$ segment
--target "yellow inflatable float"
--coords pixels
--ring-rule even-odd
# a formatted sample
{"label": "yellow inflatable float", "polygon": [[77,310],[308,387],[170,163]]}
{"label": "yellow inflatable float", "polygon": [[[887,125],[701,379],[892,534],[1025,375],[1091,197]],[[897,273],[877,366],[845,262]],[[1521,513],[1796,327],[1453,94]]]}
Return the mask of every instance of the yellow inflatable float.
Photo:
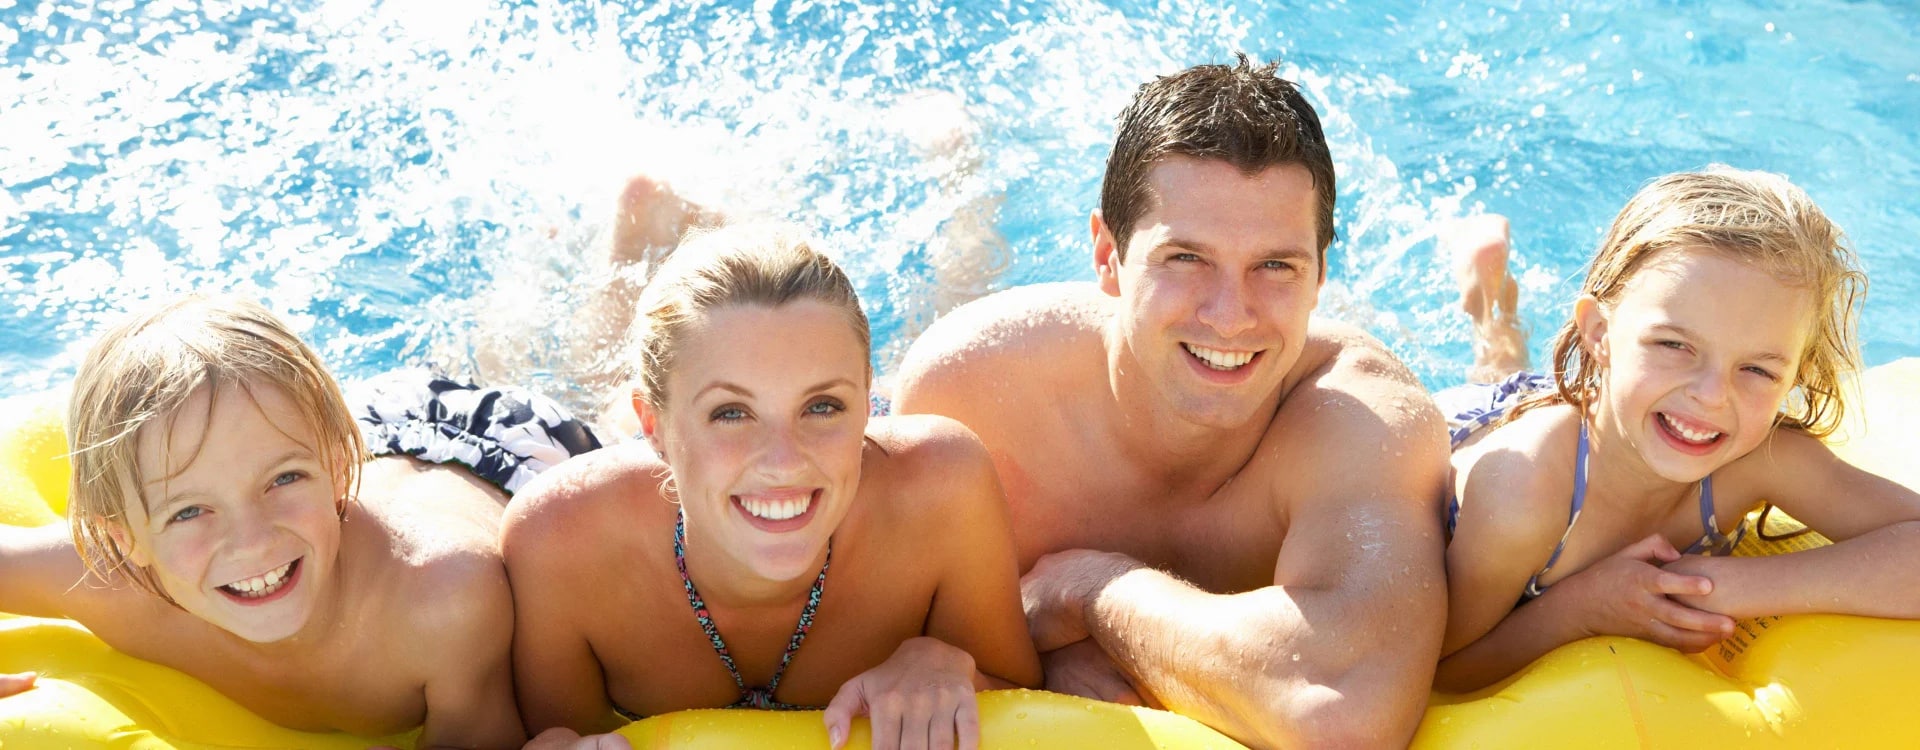
{"label": "yellow inflatable float", "polygon": [[[1435,694],[1413,744],[1418,748],[1541,747],[1572,748],[1677,747],[1732,743],[1740,747],[1920,747],[1920,722],[1908,717],[1910,697],[1920,690],[1920,623],[1827,615],[1761,618],[1742,622],[1737,635],[1706,655],[1691,656],[1626,638],[1594,638],[1561,647],[1506,681],[1469,695]],[[380,744],[410,745],[411,737],[366,738],[293,732],[259,719],[199,682],[172,670],[119,654],[70,621],[0,618],[0,672],[40,671],[38,688],[0,700],[0,748],[360,748]],[[1176,715],[1032,691],[998,691],[979,697],[985,747],[1186,748],[1238,747],[1221,735]],[[0,429],[0,522],[26,526],[61,521],[68,477],[58,413],[48,400],[11,400],[0,413],[29,415]],[[1872,369],[1859,381],[1863,397],[1834,447],[1847,460],[1912,487],[1920,487],[1920,466],[1910,459],[1920,444],[1911,426],[1920,424],[1920,358]],[[637,722],[620,731],[639,748],[826,747],[826,736],[818,712],[684,711]],[[1750,534],[1736,554],[1774,554],[1826,542],[1814,534],[1771,543]],[[858,726],[850,746],[866,747],[865,726]],[[1775,513],[1768,531],[1793,524]]]}

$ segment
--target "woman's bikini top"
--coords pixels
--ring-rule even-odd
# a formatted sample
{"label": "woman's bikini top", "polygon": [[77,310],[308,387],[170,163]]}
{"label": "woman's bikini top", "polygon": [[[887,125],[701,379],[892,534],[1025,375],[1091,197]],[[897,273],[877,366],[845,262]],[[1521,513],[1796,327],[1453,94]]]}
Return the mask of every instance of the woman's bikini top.
{"label": "woman's bikini top", "polygon": [[[1589,452],[1589,440],[1587,426],[1583,419],[1580,429],[1573,491],[1567,527],[1545,565],[1529,578],[1520,601],[1524,603],[1544,593],[1547,587],[1539,582],[1554,566],[1562,554],[1581,514],[1587,490],[1587,475]],[[1701,537],[1684,550],[1684,554],[1701,554],[1711,556],[1726,556],[1745,534],[1744,523],[1731,538],[1720,532],[1715,519],[1711,475],[1699,481],[1698,504],[1703,532]],[[1450,497],[1448,506],[1447,529],[1450,538],[1456,525],[1460,507],[1457,497]]]}
{"label": "woman's bikini top", "polygon": [[[778,701],[774,696],[786,669],[810,630],[823,593],[824,582],[831,563],[831,538],[827,544],[826,559],[813,583],[793,634],[773,675],[765,686],[747,687],[720,633],[687,570],[685,556],[684,511],[676,520],[674,543],[676,563],[688,601],[709,641],[740,691],[739,699],[725,708],[747,708],[781,710],[818,710],[825,707],[789,704]],[[615,712],[630,720],[639,720],[640,716],[615,705]]]}

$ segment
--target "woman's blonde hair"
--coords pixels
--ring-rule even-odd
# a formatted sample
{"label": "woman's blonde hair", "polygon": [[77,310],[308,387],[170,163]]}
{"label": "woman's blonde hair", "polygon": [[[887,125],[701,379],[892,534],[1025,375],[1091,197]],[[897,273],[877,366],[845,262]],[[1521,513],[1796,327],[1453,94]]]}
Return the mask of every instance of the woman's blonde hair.
{"label": "woman's blonde hair", "polygon": [[[107,580],[116,571],[124,572],[135,585],[171,602],[151,571],[134,565],[109,531],[127,529],[126,503],[145,503],[145,483],[170,477],[144,477],[137,456],[138,434],[148,427],[170,432],[185,403],[203,386],[214,400],[223,388],[239,388],[252,399],[257,386],[274,386],[291,399],[320,444],[313,447],[329,477],[346,490],[336,501],[337,511],[344,520],[348,499],[356,493],[360,466],[366,455],[364,442],[337,384],[313,351],[262,305],[242,299],[190,296],[136,316],[105,331],[80,365],[66,419],[73,470],[69,516],[74,542],[90,572]],[[198,445],[182,467],[198,458]]]}
{"label": "woman's blonde hair", "polygon": [[[649,280],[638,302],[635,319],[629,334],[629,366],[636,370],[632,379],[637,396],[657,410],[666,403],[666,379],[674,369],[687,327],[715,309],[742,305],[776,307],[797,300],[817,300],[841,311],[861,343],[863,358],[870,358],[870,328],[851,282],[843,271],[794,226],[756,223],[730,226],[689,235]],[[871,362],[866,361],[867,375],[871,378]]]}
{"label": "woman's blonde hair", "polygon": [[[1713,165],[1703,171],[1676,173],[1657,178],[1639,191],[1618,214],[1589,267],[1582,292],[1611,310],[1635,274],[1657,255],[1674,250],[1710,250],[1760,267],[1784,284],[1807,289],[1815,301],[1813,330],[1793,377],[1794,387],[1775,424],[1797,428],[1819,438],[1829,435],[1839,427],[1845,410],[1839,378],[1860,365],[1855,323],[1867,281],[1841,231],[1803,191],[1778,174]],[[1533,405],[1563,401],[1584,411],[1598,390],[1602,369],[1580,345],[1580,331],[1570,319],[1553,338],[1552,359],[1557,391],[1528,401],[1508,415],[1509,420]]]}

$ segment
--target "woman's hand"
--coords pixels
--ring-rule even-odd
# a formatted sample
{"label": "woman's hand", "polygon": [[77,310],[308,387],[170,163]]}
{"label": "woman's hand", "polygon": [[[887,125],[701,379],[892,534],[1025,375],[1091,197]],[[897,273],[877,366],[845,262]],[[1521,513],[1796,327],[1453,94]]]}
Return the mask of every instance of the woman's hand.
{"label": "woman's hand", "polygon": [[555,727],[542,732],[525,745],[523,750],[632,750],[630,742],[626,738],[616,734],[597,734],[583,737],[573,730],[562,727]]}
{"label": "woman's hand", "polygon": [[874,750],[949,750],[956,747],[971,750],[978,747],[979,724],[974,684],[975,668],[974,658],[965,651],[932,637],[915,637],[904,642],[884,663],[847,681],[827,706],[824,716],[832,748],[839,749],[848,739],[853,716],[869,715]]}
{"label": "woman's hand", "polygon": [[1614,635],[1638,638],[1689,653],[1703,651],[1732,633],[1735,624],[1731,617],[1685,605],[1679,599],[1708,596],[1713,590],[1713,581],[1705,577],[1660,568],[1682,557],[1665,537],[1656,533],[1553,585],[1547,593],[1572,609],[1571,615],[1587,635]]}
{"label": "woman's hand", "polygon": [[0,674],[0,697],[10,696],[32,688],[37,678],[37,674],[33,672],[12,674]]}

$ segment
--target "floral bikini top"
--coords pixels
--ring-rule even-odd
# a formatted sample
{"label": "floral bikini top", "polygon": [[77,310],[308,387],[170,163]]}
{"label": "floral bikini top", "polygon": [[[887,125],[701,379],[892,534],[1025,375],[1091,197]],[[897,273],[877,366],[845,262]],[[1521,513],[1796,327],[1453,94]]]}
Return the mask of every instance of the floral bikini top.
{"label": "floral bikini top", "polygon": [[[740,691],[739,699],[725,708],[744,708],[782,710],[818,710],[825,707],[790,704],[777,701],[774,696],[787,667],[809,632],[822,597],[824,584],[831,561],[831,538],[828,543],[826,559],[809,592],[807,601],[777,669],[765,686],[747,687],[722,637],[694,583],[688,575],[685,558],[684,511],[676,520],[674,535],[674,550],[676,563],[689,604],[712,646]],[[644,718],[615,705],[615,712],[629,720]]]}

